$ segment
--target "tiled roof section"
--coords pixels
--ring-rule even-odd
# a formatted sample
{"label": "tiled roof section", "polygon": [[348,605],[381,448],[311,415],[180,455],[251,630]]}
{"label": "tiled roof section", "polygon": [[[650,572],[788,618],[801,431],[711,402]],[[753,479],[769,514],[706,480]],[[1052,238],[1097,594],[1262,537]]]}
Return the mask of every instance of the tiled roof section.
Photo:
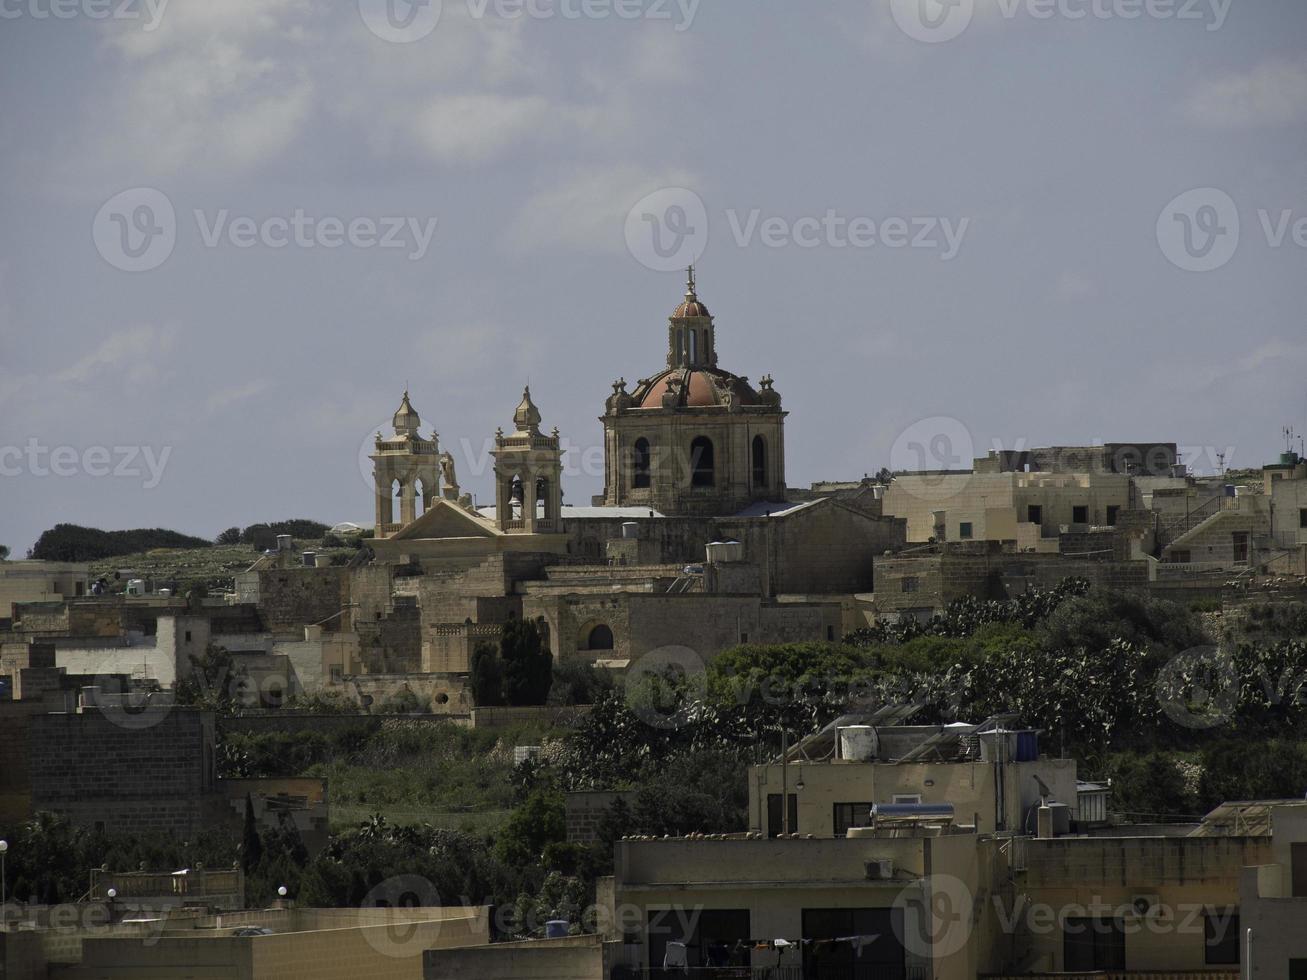
{"label": "tiled roof section", "polygon": [[638,386],[633,396],[635,407],[647,409],[662,408],[664,395],[674,388],[677,392],[677,407],[711,407],[726,404],[728,393],[735,405],[750,406],[759,404],[758,395],[746,380],[724,371],[708,368],[689,369],[679,368],[662,372]]}

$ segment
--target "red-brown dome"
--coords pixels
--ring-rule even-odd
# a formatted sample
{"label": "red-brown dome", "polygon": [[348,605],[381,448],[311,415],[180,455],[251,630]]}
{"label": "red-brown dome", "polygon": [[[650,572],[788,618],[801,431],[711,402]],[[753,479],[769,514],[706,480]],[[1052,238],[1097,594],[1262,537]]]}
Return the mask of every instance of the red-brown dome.
{"label": "red-brown dome", "polygon": [[676,319],[694,317],[709,317],[710,314],[706,306],[696,298],[688,298],[676,308],[672,314],[672,318]]}
{"label": "red-brown dome", "polygon": [[738,406],[759,405],[758,395],[745,379],[717,369],[705,368],[688,369],[679,368],[665,371],[640,383],[633,393],[633,407],[647,409],[659,409],[664,407],[664,396],[673,391],[676,395],[674,407],[711,407],[732,404]]}

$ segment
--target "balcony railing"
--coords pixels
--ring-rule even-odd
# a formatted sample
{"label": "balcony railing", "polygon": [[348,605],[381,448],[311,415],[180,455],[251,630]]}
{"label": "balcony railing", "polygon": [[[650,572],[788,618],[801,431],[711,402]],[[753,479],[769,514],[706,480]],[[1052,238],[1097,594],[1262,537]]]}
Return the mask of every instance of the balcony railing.
{"label": "balcony railing", "polygon": [[1075,980],[1240,980],[1240,972],[1238,968],[1224,969],[1138,971],[1108,971],[1064,973],[1010,974],[979,974],[979,980],[1041,980],[1052,980],[1052,978],[1075,978]]}
{"label": "balcony railing", "polygon": [[928,980],[929,974],[925,968],[867,964],[854,966],[823,965],[806,967],[799,965],[768,967],[734,967],[644,970],[618,966],[613,969],[610,980]]}

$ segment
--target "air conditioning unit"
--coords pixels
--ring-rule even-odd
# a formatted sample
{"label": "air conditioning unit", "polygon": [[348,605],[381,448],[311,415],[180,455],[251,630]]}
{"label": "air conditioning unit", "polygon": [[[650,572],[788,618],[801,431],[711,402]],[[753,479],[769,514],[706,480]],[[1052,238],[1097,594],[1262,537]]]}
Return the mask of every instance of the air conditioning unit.
{"label": "air conditioning unit", "polygon": [[1141,918],[1158,918],[1163,915],[1160,895],[1154,894],[1138,894],[1131,897],[1131,908],[1135,915]]}
{"label": "air conditioning unit", "polygon": [[882,881],[894,879],[894,867],[892,859],[874,859],[866,862],[865,867],[866,880],[873,881]]}

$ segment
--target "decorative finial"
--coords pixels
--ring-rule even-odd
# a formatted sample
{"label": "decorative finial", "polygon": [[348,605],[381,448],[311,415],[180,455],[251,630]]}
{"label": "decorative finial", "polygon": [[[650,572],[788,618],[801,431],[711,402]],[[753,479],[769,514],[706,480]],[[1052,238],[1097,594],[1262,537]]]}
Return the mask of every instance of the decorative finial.
{"label": "decorative finial", "polygon": [[695,296],[696,288],[696,283],[694,265],[690,264],[687,271],[687,297],[691,298]]}

